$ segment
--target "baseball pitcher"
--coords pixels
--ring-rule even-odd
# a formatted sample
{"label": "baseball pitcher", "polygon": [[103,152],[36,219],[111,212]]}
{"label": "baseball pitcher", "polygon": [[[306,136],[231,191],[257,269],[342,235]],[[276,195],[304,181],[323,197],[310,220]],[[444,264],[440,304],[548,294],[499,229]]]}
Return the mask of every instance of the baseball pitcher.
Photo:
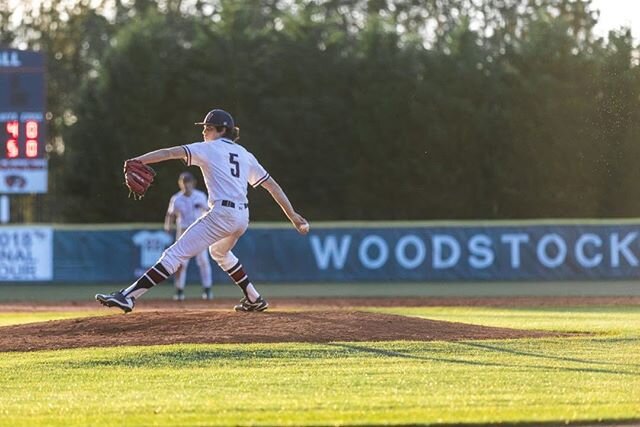
{"label": "baseball pitcher", "polygon": [[283,190],[251,153],[237,143],[239,129],[235,125],[233,117],[225,110],[215,109],[207,114],[203,122],[195,123],[202,126],[203,141],[185,145],[156,150],[125,162],[125,183],[137,199],[143,196],[153,181],[156,172],[147,165],[173,159],[181,159],[189,166],[194,165],[200,167],[207,187],[209,210],[199,218],[163,253],[158,262],[129,287],[110,294],[96,294],[95,299],[108,307],[118,307],[126,313],[134,309],[135,301],[150,289],[173,274],[188,260],[208,248],[211,256],[240,288],[244,296],[234,308],[236,311],[247,312],[264,311],[269,305],[250,280],[241,263],[231,250],[247,229],[249,222],[249,208],[247,196],[247,186],[266,188],[299,233],[306,234],[309,230],[309,225],[305,218],[296,212]]}

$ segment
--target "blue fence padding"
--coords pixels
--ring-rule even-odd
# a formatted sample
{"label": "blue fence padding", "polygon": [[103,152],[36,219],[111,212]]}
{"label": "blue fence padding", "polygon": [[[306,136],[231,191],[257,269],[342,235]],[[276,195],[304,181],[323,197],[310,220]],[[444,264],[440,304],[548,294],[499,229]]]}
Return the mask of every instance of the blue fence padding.
{"label": "blue fence padding", "polygon": [[[316,228],[307,236],[301,236],[292,229],[276,228],[252,228],[241,238],[234,251],[242,261],[253,280],[263,282],[455,281],[634,279],[640,277],[640,223],[625,222],[620,224],[599,224],[481,225],[424,225],[396,227],[338,227]],[[170,236],[160,230],[134,228],[107,230],[54,229],[54,282],[130,282],[148,267],[173,240]],[[188,270],[188,282],[198,282],[198,269],[194,259]],[[215,281],[228,280],[225,274],[212,262]]]}

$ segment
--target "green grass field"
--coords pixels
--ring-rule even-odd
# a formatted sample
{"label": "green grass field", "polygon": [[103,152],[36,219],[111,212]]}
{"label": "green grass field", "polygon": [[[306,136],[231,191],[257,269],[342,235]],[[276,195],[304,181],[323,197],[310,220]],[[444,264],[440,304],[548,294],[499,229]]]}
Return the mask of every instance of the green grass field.
{"label": "green grass field", "polygon": [[84,310],[82,311],[61,311],[23,312],[0,312],[0,326],[20,324],[36,322],[42,322],[52,320],[57,320],[75,318],[83,316],[95,316],[113,314],[103,310]]}
{"label": "green grass field", "polygon": [[[430,307],[372,309],[400,314],[487,325],[569,331],[592,332],[578,337],[497,341],[217,345],[182,345],[66,350],[0,354],[0,425],[13,426],[56,425],[329,425],[556,422],[640,420],[640,307],[601,307],[518,309],[494,308]],[[46,313],[3,313],[0,322],[5,324],[96,314],[86,311]]]}

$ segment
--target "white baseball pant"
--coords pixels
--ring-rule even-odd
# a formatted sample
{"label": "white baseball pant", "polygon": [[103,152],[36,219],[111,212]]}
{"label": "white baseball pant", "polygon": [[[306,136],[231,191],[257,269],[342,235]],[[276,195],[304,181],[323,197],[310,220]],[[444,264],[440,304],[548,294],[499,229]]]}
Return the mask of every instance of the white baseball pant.
{"label": "white baseball pant", "polygon": [[[201,283],[204,288],[209,288],[212,284],[212,278],[211,267],[209,263],[209,258],[208,253],[206,250],[199,253],[195,256],[196,262],[200,272]],[[178,269],[174,276],[174,285],[177,289],[184,290],[187,276],[187,269],[191,259],[189,259]]]}
{"label": "white baseball pant", "polygon": [[165,250],[159,261],[167,270],[170,274],[174,274],[182,264],[186,263],[188,260],[209,248],[209,252],[214,261],[226,272],[238,262],[238,258],[231,252],[237,241],[245,232],[249,223],[249,210],[240,204],[236,204],[235,208],[218,205],[215,206],[188,227],[175,243]]}

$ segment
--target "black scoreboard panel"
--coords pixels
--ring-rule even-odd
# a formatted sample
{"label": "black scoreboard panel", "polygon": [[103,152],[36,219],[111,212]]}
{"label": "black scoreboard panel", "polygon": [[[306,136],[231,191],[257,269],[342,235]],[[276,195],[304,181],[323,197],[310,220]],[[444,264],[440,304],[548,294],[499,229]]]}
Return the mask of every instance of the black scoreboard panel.
{"label": "black scoreboard panel", "polygon": [[43,158],[45,154],[45,135],[44,131],[45,113],[45,81],[43,56],[39,53],[0,49],[0,131],[3,136],[0,157],[8,159],[19,158]]}
{"label": "black scoreboard panel", "polygon": [[45,96],[46,97],[44,56],[38,52],[0,48],[0,193],[39,193],[46,192],[47,183],[46,134],[45,118],[46,112]]}

